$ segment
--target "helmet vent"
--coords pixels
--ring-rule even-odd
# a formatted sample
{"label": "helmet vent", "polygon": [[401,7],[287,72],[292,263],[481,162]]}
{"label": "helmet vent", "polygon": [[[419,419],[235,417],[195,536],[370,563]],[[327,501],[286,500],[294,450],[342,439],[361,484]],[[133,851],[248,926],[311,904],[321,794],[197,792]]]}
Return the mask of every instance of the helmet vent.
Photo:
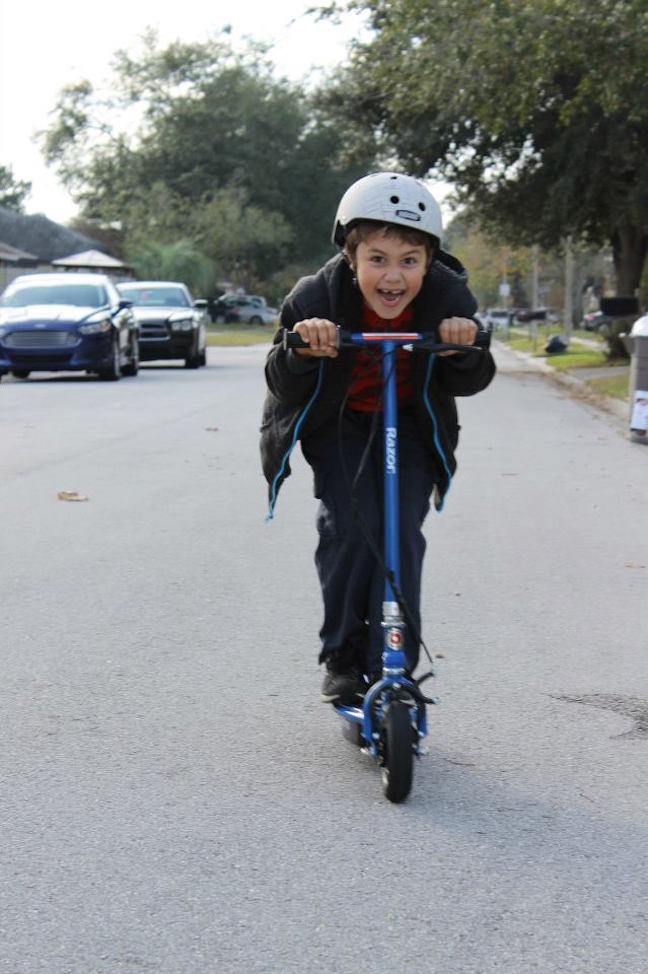
{"label": "helmet vent", "polygon": [[394,195],[390,197],[390,202],[393,204],[397,204],[401,201],[400,200],[398,196]]}

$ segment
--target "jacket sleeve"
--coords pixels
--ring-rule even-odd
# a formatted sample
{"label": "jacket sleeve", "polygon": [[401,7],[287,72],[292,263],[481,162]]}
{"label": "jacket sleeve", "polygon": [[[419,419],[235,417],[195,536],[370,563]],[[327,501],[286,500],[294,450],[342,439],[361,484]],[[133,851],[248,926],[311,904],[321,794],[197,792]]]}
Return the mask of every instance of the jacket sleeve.
{"label": "jacket sleeve", "polygon": [[[446,393],[455,396],[468,396],[481,391],[489,385],[496,371],[494,359],[489,351],[476,350],[449,356],[437,356],[434,370],[435,380]],[[439,307],[440,318],[439,323],[446,318],[455,316],[471,318],[481,327],[479,322],[475,317],[477,303],[473,295],[464,282],[457,279],[453,286],[444,294]]]}
{"label": "jacket sleeve", "polygon": [[320,360],[297,355],[294,351],[283,349],[283,336],[285,331],[291,331],[294,324],[306,317],[305,312],[300,308],[298,300],[291,294],[285,300],[281,310],[281,324],[275,336],[273,345],[266,359],[265,374],[268,388],[274,397],[286,405],[298,406],[307,401],[314,391],[318,376],[318,369]]}

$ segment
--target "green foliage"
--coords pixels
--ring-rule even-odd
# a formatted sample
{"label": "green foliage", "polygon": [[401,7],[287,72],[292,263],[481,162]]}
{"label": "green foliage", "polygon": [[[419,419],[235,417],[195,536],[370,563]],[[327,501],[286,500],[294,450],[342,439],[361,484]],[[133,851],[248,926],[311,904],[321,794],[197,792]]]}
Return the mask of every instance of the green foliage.
{"label": "green foliage", "polygon": [[329,99],[361,146],[367,122],[381,135],[382,152],[416,175],[435,174],[453,182],[483,223],[515,243],[553,248],[567,235],[596,244],[613,243],[619,293],[631,293],[638,283],[648,244],[648,72],[648,3],[640,0],[511,0],[353,0],[347,6],[367,13],[372,33],[368,42],[356,44],[350,64],[331,88]]}
{"label": "green foliage", "polygon": [[153,241],[144,242],[138,247],[134,247],[129,256],[129,260],[140,280],[146,279],[180,281],[184,282],[195,295],[206,295],[213,285],[214,275],[213,266],[202,254],[195,249],[191,242],[184,240],[179,240],[173,243],[166,244]]}
{"label": "green foliage", "polygon": [[532,253],[529,247],[512,247],[493,237],[487,235],[475,221],[464,215],[454,219],[444,234],[444,247],[452,252],[469,271],[469,284],[482,309],[500,305],[499,286],[505,279],[511,287],[511,303],[513,307],[528,306],[530,302],[530,291],[528,283],[532,262]]}
{"label": "green foliage", "polygon": [[31,183],[26,181],[17,180],[13,174],[12,168],[0,165],[0,206],[19,212],[23,212],[25,200],[29,195],[31,191]]}
{"label": "green foliage", "polygon": [[185,239],[214,264],[214,274],[244,283],[269,277],[295,252],[304,260],[318,261],[330,253],[329,232],[338,199],[348,184],[367,168],[368,159],[350,166],[342,161],[340,132],[325,114],[316,109],[301,89],[274,77],[259,45],[237,54],[223,38],[199,44],[174,43],[160,50],[154,33],[147,32],[137,53],[118,52],[113,63],[115,74],[107,97],[83,82],[61,91],[52,127],[43,135],[44,153],[81,206],[83,216],[105,226],[119,226],[127,252],[135,252],[148,240],[166,244]]}

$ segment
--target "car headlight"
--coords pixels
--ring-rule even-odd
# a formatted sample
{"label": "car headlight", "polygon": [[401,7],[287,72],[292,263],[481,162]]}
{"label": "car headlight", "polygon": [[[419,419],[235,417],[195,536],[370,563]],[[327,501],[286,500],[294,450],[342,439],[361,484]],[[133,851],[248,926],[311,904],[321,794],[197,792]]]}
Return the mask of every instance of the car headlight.
{"label": "car headlight", "polygon": [[112,323],[110,319],[104,319],[99,321],[91,323],[87,323],[79,327],[79,331],[84,335],[91,335],[109,331],[112,327]]}
{"label": "car headlight", "polygon": [[182,319],[178,320],[171,320],[171,327],[173,331],[188,331],[192,330],[193,326],[193,319]]}

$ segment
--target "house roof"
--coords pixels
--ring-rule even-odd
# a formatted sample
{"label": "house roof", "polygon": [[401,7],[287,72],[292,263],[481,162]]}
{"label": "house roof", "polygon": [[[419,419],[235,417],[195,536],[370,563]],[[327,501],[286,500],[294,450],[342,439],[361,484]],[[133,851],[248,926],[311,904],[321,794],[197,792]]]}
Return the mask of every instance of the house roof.
{"label": "house roof", "polygon": [[34,255],[21,250],[10,245],[0,240],[0,263],[11,263],[24,266],[34,265],[38,263],[38,258]]}
{"label": "house roof", "polygon": [[37,257],[40,262],[48,263],[65,256],[89,249],[103,250],[102,244],[51,220],[41,214],[27,215],[0,206],[0,240],[11,247],[23,250]]}
{"label": "house roof", "polygon": [[123,264],[122,262],[96,249],[92,249],[53,260],[52,264],[56,266],[75,268],[100,269],[126,269],[128,265]]}

